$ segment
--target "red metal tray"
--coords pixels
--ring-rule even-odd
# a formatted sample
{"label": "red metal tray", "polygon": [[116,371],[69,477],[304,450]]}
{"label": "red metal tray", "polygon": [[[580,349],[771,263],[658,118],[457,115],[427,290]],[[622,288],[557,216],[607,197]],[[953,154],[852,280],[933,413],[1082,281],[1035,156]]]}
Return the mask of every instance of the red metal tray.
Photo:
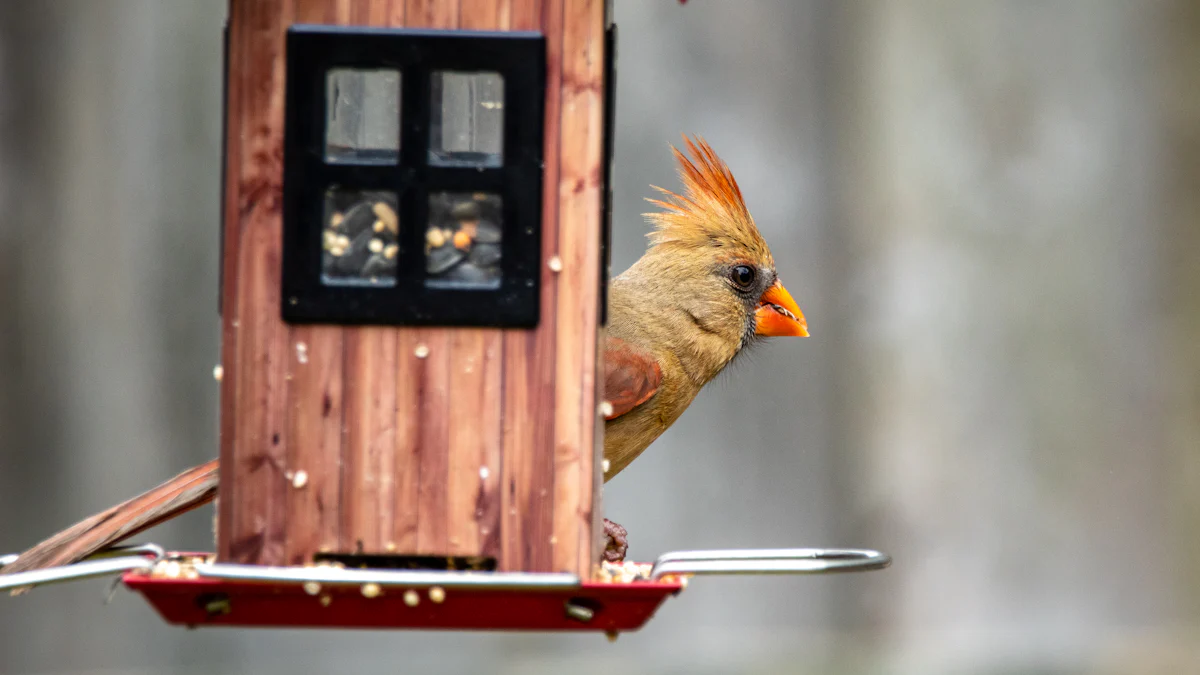
{"label": "red metal tray", "polygon": [[375,587],[365,594],[363,586],[314,584],[152,576],[141,569],[125,573],[123,584],[142,595],[168,623],[189,626],[461,630],[578,631],[626,632],[641,629],[668,597],[677,594],[684,587],[679,581],[587,582],[573,588],[520,590],[512,589],[416,587]]}

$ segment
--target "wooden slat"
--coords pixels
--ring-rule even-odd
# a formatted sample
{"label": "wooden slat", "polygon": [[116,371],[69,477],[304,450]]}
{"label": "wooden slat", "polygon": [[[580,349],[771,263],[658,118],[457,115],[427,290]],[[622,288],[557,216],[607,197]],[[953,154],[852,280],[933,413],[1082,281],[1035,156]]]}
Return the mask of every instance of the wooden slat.
{"label": "wooden slat", "polygon": [[447,434],[448,452],[447,459],[446,520],[448,552],[457,555],[477,555],[480,548],[479,524],[476,519],[476,503],[481,493],[481,469],[486,461],[483,450],[486,432],[482,425],[484,411],[499,403],[497,399],[490,404],[483,398],[486,367],[483,356],[484,344],[483,333],[479,330],[458,330],[450,334],[448,344],[452,358],[449,371],[448,423]]}
{"label": "wooden slat", "polygon": [[385,549],[411,553],[417,551],[418,519],[419,515],[421,402],[422,372],[425,360],[417,357],[417,348],[421,343],[416,330],[399,330],[397,334],[396,401],[396,436],[393,466],[394,491],[392,508],[393,520],[390,542],[385,543]]}
{"label": "wooden slat", "polygon": [[399,28],[406,26],[406,4],[405,0],[389,0],[388,26]]}
{"label": "wooden slat", "polygon": [[[483,402],[478,425],[481,430],[480,469],[473,515],[478,525],[478,553],[482,556],[499,558],[501,554],[502,506],[500,485],[503,463],[501,443],[504,411],[503,366],[503,330],[482,330],[481,334],[482,342],[482,383],[480,395]],[[470,7],[470,0],[463,0],[461,28],[509,30],[511,0],[478,0],[477,4],[492,5],[493,9]],[[494,17],[494,23],[490,26],[485,18]]]}
{"label": "wooden slat", "polygon": [[[391,504],[380,505],[390,510],[391,526],[389,531],[384,531],[386,552],[413,552],[417,551],[417,539],[419,504],[420,457],[418,452],[420,411],[418,359],[415,353],[418,342],[418,331],[411,329],[397,329],[392,332],[396,354],[394,372],[394,440],[390,472],[392,484]],[[391,0],[386,17],[386,25],[397,28],[406,26],[406,0]],[[415,222],[401,227],[420,227]]]}
{"label": "wooden slat", "polygon": [[495,0],[459,0],[460,4],[458,27],[463,29],[484,30],[495,30],[500,27],[499,18],[500,6],[508,3]]}
{"label": "wooden slat", "polygon": [[503,338],[503,384],[506,404],[502,429],[503,466],[501,484],[502,504],[501,565],[504,570],[547,571],[554,569],[552,556],[554,467],[555,339],[558,278],[544,263],[558,251],[558,217],[559,131],[563,0],[532,1],[512,0],[513,30],[543,30],[547,43],[547,80],[545,126],[540,325],[533,332],[507,331]]}
{"label": "wooden slat", "polygon": [[231,86],[240,89],[230,122],[234,132],[243,134],[237,153],[227,160],[241,164],[241,174],[227,198],[238,205],[226,232],[238,238],[235,255],[236,276],[225,290],[235,296],[224,319],[234,336],[223,348],[235,350],[232,437],[222,444],[222,494],[229,513],[223,519],[220,554],[224,559],[244,563],[282,564],[285,560],[286,496],[287,350],[291,348],[288,328],[280,318],[280,261],[282,173],[281,153],[283,130],[284,28],[291,19],[292,0],[231,0],[231,44],[238,67],[231,70]]}
{"label": "wooden slat", "polygon": [[503,392],[503,334],[499,331],[484,331],[483,335],[481,400],[486,403],[482,408],[479,423],[481,431],[480,463],[481,467],[473,516],[478,523],[479,555],[498,558],[501,554],[502,517],[501,478],[503,468],[502,441],[502,423],[504,411]]}
{"label": "wooden slat", "polygon": [[543,5],[544,0],[509,0],[508,9],[510,28],[515,31],[523,31],[540,30],[544,28],[544,13],[545,9]]}
{"label": "wooden slat", "polygon": [[[242,31],[231,27],[225,38],[228,42],[225,67],[226,77],[224,134],[222,228],[222,262],[239,260],[242,228],[240,202],[237,196],[241,183],[241,141],[242,79],[238,77],[236,64],[241,62],[244,40]],[[235,452],[237,397],[240,381],[236,346],[239,325],[237,321],[237,265],[223,264],[221,272],[221,364],[223,375],[220,385],[219,422],[219,483],[229,495],[235,488]],[[226,558],[231,548],[231,536],[234,528],[232,498],[222,500],[218,494],[215,538],[219,555]]]}
{"label": "wooden slat", "polygon": [[[446,499],[449,552],[456,555],[479,555],[484,551],[484,536],[495,538],[498,534],[499,499],[501,398],[499,389],[501,337],[500,330],[470,328],[448,329],[450,351],[448,412],[448,478]],[[458,28],[494,31],[498,26],[498,0],[460,0]]]}
{"label": "wooden slat", "polygon": [[418,409],[417,417],[418,503],[417,553],[442,555],[448,551],[449,533],[447,484],[449,480],[449,417],[450,345],[448,332],[440,329],[417,330],[417,346],[413,349],[427,355],[416,362]]}
{"label": "wooden slat", "polygon": [[459,14],[459,0],[406,0],[406,25],[415,28],[453,28],[457,26]]}
{"label": "wooden slat", "polygon": [[396,346],[394,330],[376,327],[363,327],[347,331],[345,358],[346,405],[345,410],[343,479],[345,491],[342,503],[343,518],[342,551],[376,553],[384,551],[392,529],[392,507],[394,499],[394,475],[396,404],[395,394]]}
{"label": "wooden slat", "polygon": [[306,326],[292,328],[295,348],[291,350],[289,369],[291,377],[289,391],[286,478],[291,480],[291,488],[287,492],[288,523],[287,564],[311,563],[313,552],[337,549],[340,535],[339,510],[342,500],[340,457],[342,446],[343,398],[343,330],[337,327]]}
{"label": "wooden slat", "polygon": [[[340,531],[339,514],[341,499],[340,455],[342,446],[343,398],[343,329],[338,326],[300,325],[291,327],[293,347],[289,352],[288,424],[285,478],[291,477],[292,487],[287,491],[288,527],[286,558],[288,565],[309,562],[316,551],[337,549]],[[295,0],[294,18],[297,23],[326,23],[333,19],[333,5],[327,0]]]}
{"label": "wooden slat", "polygon": [[[417,553],[444,555],[449,550],[450,520],[448,496],[450,441],[450,379],[452,355],[449,330],[441,328],[415,329],[417,347],[427,351],[427,355],[417,362],[419,408],[416,452],[419,466],[418,489],[418,504]],[[406,0],[406,24],[411,27],[426,28],[456,28],[459,16],[459,0]],[[423,229],[425,223],[413,224]],[[408,405],[398,400],[399,405]]]}
{"label": "wooden slat", "polygon": [[[484,461],[489,470],[481,485],[483,506],[480,516],[481,555],[501,559],[503,552],[502,548],[504,515],[504,500],[501,486],[505,459],[503,453],[503,433],[507,402],[505,398],[504,371],[504,331],[496,331],[486,351],[489,365],[484,386],[488,396],[494,396],[501,403],[495,410],[497,417],[494,421],[484,420],[485,428],[494,430],[493,443]],[[512,10],[513,0],[498,0],[497,27],[501,30],[512,30]]]}
{"label": "wooden slat", "polygon": [[379,27],[389,27],[391,18],[391,0],[368,0],[368,6],[365,19],[367,25]]}
{"label": "wooden slat", "polygon": [[[396,338],[394,328],[365,326],[345,330],[345,408],[342,477],[344,488],[342,506],[342,530],[339,549],[343,552],[383,553],[391,539],[393,523],[396,405]],[[335,21],[341,25],[364,25],[385,26],[389,18],[389,3],[376,0],[336,0]]]}
{"label": "wooden slat", "polygon": [[603,0],[565,0],[563,46],[562,80],[561,163],[559,174],[559,222],[571,224],[560,228],[558,247],[563,269],[559,275],[555,412],[554,569],[588,574],[592,552],[593,486],[596,453],[593,430],[596,422],[595,371],[593,365],[596,354],[601,196],[601,169],[603,138]]}
{"label": "wooden slat", "polygon": [[295,4],[294,16],[296,23],[307,24],[324,24],[337,22],[337,3],[345,0],[292,0]]}
{"label": "wooden slat", "polygon": [[497,0],[497,29],[506,31],[512,29],[512,0]]}

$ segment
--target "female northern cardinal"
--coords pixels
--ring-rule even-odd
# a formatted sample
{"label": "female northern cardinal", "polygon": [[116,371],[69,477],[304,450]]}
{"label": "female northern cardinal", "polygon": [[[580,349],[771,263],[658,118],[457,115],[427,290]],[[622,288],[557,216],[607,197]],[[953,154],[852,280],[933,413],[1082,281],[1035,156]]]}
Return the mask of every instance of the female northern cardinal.
{"label": "female northern cardinal", "polygon": [[[732,173],[702,138],[696,143],[684,138],[692,160],[673,148],[686,195],[656,188],[667,200],[649,200],[664,210],[647,216],[656,226],[650,248],[632,267],[612,280],[610,287],[610,319],[604,359],[605,411],[605,482],[620,472],[680,416],[705,384],[714,378],[747,346],[765,336],[808,336],[806,323],[800,309],[778,279],[772,254],[756,227]],[[23,553],[0,573],[10,573],[72,563],[211,500],[217,495],[218,460],[213,460],[183,473],[144,494],[88,518]],[[608,543],[605,559],[620,561],[626,552],[625,529],[605,520]]]}
{"label": "female northern cardinal", "polygon": [[[611,317],[605,349],[605,397],[613,408],[606,416],[605,438],[606,482],[622,470],[681,415],[703,386],[717,376],[742,350],[760,338],[776,336],[809,336],[802,312],[779,280],[771,252],[758,231],[732,173],[702,138],[695,144],[685,137],[692,161],[672,147],[686,192],[683,196],[655,186],[668,200],[649,200],[664,210],[646,216],[658,227],[650,234],[652,246],[632,267],[612,280],[610,296]],[[608,542],[604,557],[613,562],[622,560],[627,546],[625,529],[605,519]]]}

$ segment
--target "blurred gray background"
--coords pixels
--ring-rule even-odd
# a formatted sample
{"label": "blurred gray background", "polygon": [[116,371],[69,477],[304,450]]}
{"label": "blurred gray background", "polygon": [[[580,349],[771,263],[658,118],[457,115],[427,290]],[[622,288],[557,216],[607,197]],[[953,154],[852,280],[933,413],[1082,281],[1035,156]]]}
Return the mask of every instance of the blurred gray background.
{"label": "blurred gray background", "polygon": [[[635,559],[683,547],[848,546],[886,549],[897,561],[888,571],[842,577],[699,579],[643,630],[610,644],[601,636],[199,630],[167,628],[139,598],[123,591],[106,607],[102,580],[42,589],[22,598],[0,597],[0,673],[317,673],[340,672],[629,673],[1200,673],[1200,4],[1190,0],[1009,2],[788,0],[615,0],[620,37],[614,273],[643,251],[649,183],[677,187],[668,147],[683,132],[701,132],[729,162],[812,330],[811,339],[771,343],[721,377],[647,454],[605,489],[608,516],[628,527]],[[0,550],[14,551],[216,453],[217,269],[222,0],[3,0],[0,4]],[[147,538],[181,549],[210,547],[210,510],[155,529]]]}

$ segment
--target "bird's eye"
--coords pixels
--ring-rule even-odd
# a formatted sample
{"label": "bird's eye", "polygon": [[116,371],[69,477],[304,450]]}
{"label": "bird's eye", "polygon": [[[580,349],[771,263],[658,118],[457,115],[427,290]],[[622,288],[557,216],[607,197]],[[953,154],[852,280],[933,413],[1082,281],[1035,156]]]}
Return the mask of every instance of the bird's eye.
{"label": "bird's eye", "polygon": [[749,290],[755,280],[756,274],[754,268],[746,265],[738,265],[733,268],[730,275],[731,279],[737,287],[743,290]]}

